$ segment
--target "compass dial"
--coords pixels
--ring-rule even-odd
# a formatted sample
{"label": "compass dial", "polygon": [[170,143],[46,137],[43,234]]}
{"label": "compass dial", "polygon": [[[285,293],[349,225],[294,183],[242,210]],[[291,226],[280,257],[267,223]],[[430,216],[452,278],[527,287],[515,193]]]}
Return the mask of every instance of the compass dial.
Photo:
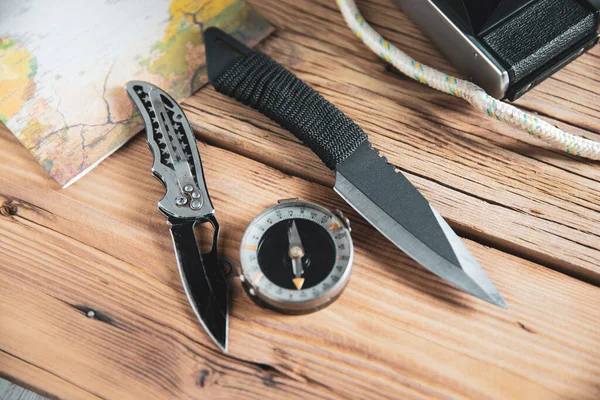
{"label": "compass dial", "polygon": [[287,200],[264,211],[251,222],[242,239],[241,251],[242,281],[246,290],[256,302],[281,312],[298,314],[315,311],[331,303],[342,291],[349,279],[353,256],[353,246],[347,221],[343,216],[339,216],[316,204],[295,200]]}

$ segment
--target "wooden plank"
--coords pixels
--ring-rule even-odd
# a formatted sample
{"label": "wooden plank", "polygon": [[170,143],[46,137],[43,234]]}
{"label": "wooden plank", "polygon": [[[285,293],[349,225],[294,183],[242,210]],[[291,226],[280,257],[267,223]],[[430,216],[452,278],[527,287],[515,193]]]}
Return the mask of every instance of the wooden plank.
{"label": "wooden plank", "polygon": [[[0,349],[0,370],[3,378],[37,393],[50,400],[58,399],[54,393],[60,393],[63,399],[88,400],[97,400],[100,398],[91,393],[86,391],[61,377],[54,374],[26,361],[6,352],[4,349]],[[4,331],[0,325],[0,332]]]}
{"label": "wooden plank", "polygon": [[[208,184],[223,230],[221,245],[225,257],[235,260],[245,225],[263,208],[281,198],[296,196],[342,210],[350,216],[357,248],[356,269],[347,291],[332,307],[305,317],[282,316],[256,307],[243,293],[238,281],[233,279],[230,355],[222,355],[213,346],[194,317],[180,285],[164,219],[154,207],[163,190],[148,172],[152,160],[142,137],[137,138],[68,190],[43,190],[47,177],[36,172],[37,164],[16,149],[8,154],[8,162],[16,162],[10,181],[3,173],[2,190],[5,200],[0,226],[0,267],[3,278],[0,290],[0,349],[102,398],[234,398],[243,395],[249,398],[561,398],[596,399],[600,393],[600,342],[598,328],[600,289],[535,264],[470,241],[466,245],[481,262],[512,308],[506,312],[456,291],[409,260],[347,207],[332,191],[218,148],[200,144]],[[46,392],[67,397],[65,386],[49,381]],[[29,383],[31,373],[19,373],[19,379]],[[89,309],[96,311],[96,318],[86,317]],[[14,141],[5,134],[2,144]]]}
{"label": "wooden plank", "polygon": [[[279,28],[274,38],[261,48],[310,84],[362,126],[376,146],[416,184],[454,228],[481,241],[597,284],[600,280],[600,205],[597,193],[600,188],[600,171],[594,163],[535,146],[542,143],[526,134],[482,116],[462,101],[386,72],[378,58],[370,53],[350,34],[334,4],[323,1],[299,2],[287,1],[257,2],[256,7]],[[250,109],[207,88],[186,102],[186,111],[201,139],[276,167],[286,172],[328,185],[333,183],[332,175],[311,152],[272,122]],[[594,117],[600,109],[600,77],[590,61],[600,55],[600,47],[596,49],[526,96],[526,107],[542,114],[556,115],[554,122],[569,130],[600,140],[600,135],[581,128],[600,130],[600,120]],[[383,1],[362,4],[368,19],[385,26],[401,20],[389,34],[399,42],[408,35],[409,42],[426,49],[424,60],[431,64],[439,56],[425,38],[417,38],[418,32],[391,3]],[[564,81],[578,76],[589,90],[566,89]],[[572,108],[564,99],[565,95],[574,101]],[[550,91],[562,94],[549,100]],[[556,112],[559,107],[570,111]]]}

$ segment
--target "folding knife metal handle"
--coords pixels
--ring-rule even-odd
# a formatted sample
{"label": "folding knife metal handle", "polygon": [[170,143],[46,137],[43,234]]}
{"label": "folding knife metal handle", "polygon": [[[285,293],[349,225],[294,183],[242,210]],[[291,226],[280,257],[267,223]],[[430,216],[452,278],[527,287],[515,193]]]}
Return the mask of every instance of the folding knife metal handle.
{"label": "folding knife metal handle", "polygon": [[355,151],[368,138],[363,130],[331,103],[282,66],[263,53],[252,50],[230,36],[216,28],[209,28],[204,32],[209,80],[218,91],[256,109],[276,122],[296,136],[315,153],[332,170]]}
{"label": "folding knife metal handle", "polygon": [[161,212],[166,215],[178,218],[197,218],[212,215],[214,211],[204,180],[203,171],[200,157],[192,129],[185,115],[175,100],[159,88],[147,82],[133,81],[126,84],[126,90],[140,111],[145,122],[148,144],[154,156],[152,172],[164,185],[166,190],[165,196],[159,201],[158,205]]}

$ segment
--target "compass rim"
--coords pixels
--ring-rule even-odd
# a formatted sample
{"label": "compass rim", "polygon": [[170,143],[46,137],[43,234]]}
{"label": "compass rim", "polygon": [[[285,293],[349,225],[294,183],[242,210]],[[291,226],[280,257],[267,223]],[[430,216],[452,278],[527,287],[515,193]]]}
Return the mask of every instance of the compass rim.
{"label": "compass rim", "polygon": [[[240,275],[244,288],[251,298],[260,305],[265,305],[277,311],[288,314],[301,314],[313,312],[326,307],[338,298],[346,287],[349,281],[353,267],[354,255],[354,246],[351,234],[343,219],[335,213],[320,205],[312,202],[301,200],[296,200],[278,203],[267,208],[257,215],[248,225],[242,237],[240,245]],[[306,299],[293,299],[277,297],[266,291],[260,290],[260,285],[253,283],[250,268],[247,264],[247,247],[248,239],[254,229],[262,219],[278,210],[292,208],[298,208],[303,206],[307,209],[314,209],[329,217],[339,225],[335,232],[343,232],[348,248],[347,260],[343,260],[344,264],[344,270],[337,281],[317,295]],[[283,289],[286,293],[289,289],[280,286],[269,280],[257,259],[255,264],[262,275],[260,281],[267,280],[272,286]],[[310,295],[311,290],[322,285],[335,273],[335,264],[331,272],[319,284],[307,289],[293,290],[294,293],[304,291]],[[336,241],[333,233],[314,220],[307,218],[306,220],[314,222],[326,230],[335,245]],[[275,223],[287,220],[292,220],[297,218],[285,216]],[[257,241],[261,240],[268,229],[265,229],[259,237]],[[340,251],[336,248],[336,260]],[[258,248],[252,250],[258,254]]]}

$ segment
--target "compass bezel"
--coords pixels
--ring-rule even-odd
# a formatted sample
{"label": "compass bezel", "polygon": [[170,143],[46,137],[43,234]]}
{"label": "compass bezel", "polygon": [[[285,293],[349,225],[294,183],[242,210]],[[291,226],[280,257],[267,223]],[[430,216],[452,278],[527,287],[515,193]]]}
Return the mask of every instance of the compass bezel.
{"label": "compass bezel", "polygon": [[[339,296],[349,281],[353,265],[354,249],[350,231],[342,218],[324,207],[314,203],[300,200],[283,201],[266,209],[253,219],[243,235],[240,247],[241,280],[246,291],[254,301],[280,312],[291,314],[299,314],[313,312],[330,304]],[[325,279],[315,286],[306,289],[292,290],[277,285],[267,277],[258,262],[258,247],[264,235],[270,227],[282,221],[292,219],[303,219],[314,222],[321,226],[329,235],[335,248],[335,265]]]}

